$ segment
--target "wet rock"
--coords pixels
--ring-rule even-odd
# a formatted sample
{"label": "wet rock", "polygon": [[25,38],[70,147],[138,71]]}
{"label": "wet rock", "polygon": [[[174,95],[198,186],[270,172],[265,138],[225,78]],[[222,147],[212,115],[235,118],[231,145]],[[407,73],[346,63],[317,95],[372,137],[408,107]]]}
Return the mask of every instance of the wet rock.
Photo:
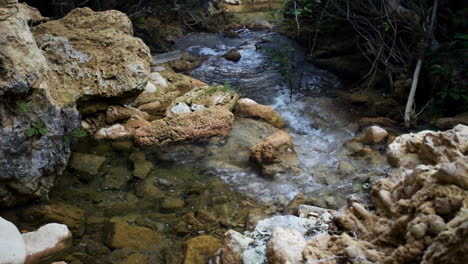
{"label": "wet rock", "polygon": [[135,133],[135,138],[136,142],[142,145],[162,146],[171,143],[193,140],[197,140],[204,139],[215,136],[226,136],[234,120],[232,113],[224,107],[218,107],[216,106],[202,111],[180,114],[153,121],[149,126],[138,129]]}
{"label": "wet rock", "polygon": [[67,249],[71,244],[71,240],[72,234],[68,229],[66,225],[60,224],[56,224],[52,223],[41,227],[37,230],[33,232],[26,233],[22,235],[26,246],[27,256],[25,263],[37,263]]}
{"label": "wet rock", "polygon": [[347,175],[351,174],[356,171],[356,167],[355,169],[350,163],[343,161],[341,162],[340,162],[338,168],[341,175]]}
{"label": "wet rock", "polygon": [[140,179],[144,179],[148,174],[154,166],[152,162],[148,161],[144,161],[138,160],[140,161],[136,161],[132,164],[134,164],[133,176]]}
{"label": "wet rock", "polygon": [[187,72],[198,67],[199,66],[205,61],[207,57],[204,57],[200,58],[192,56],[185,52],[184,52],[181,58],[180,59],[169,62],[168,65],[176,72]]}
{"label": "wet rock", "polygon": [[201,236],[195,237],[191,239],[186,242],[186,250],[185,255],[184,264],[193,264],[204,263],[211,259],[214,259],[216,252],[221,246],[221,242],[217,239],[211,236],[207,235],[203,235]]}
{"label": "wet rock", "polygon": [[139,118],[142,119],[147,119],[149,118],[149,114],[145,112],[143,112],[138,109],[132,107],[126,106],[118,106],[114,105],[109,107],[108,107],[106,111],[106,122],[110,124],[114,123],[117,121],[121,121],[129,119],[133,117]]}
{"label": "wet rock", "polygon": [[143,91],[147,83],[150,72],[150,64],[151,58],[149,49],[141,39],[133,37],[133,27],[131,21],[125,14],[115,10],[100,12],[95,12],[88,8],[78,8],[73,10],[61,19],[47,22],[36,26],[33,32],[38,45],[43,48],[44,53],[53,71],[60,76],[60,82],[54,95],[60,101],[66,103],[74,102],[78,99],[80,105],[91,104],[98,98],[105,98],[109,101],[120,102],[124,103],[130,101]]}
{"label": "wet rock", "polygon": [[139,253],[134,253],[127,257],[124,261],[118,263],[121,264],[149,264],[149,257],[143,254]]}
{"label": "wet rock", "polygon": [[156,185],[157,181],[157,178],[153,177],[148,177],[141,181],[135,184],[135,194],[140,197],[143,197],[147,199],[151,199],[160,198],[164,196],[164,192],[159,189]]}
{"label": "wet rock", "polygon": [[11,264],[24,264],[26,257],[26,248],[25,243],[21,234],[15,225],[1,217],[0,218],[0,263]]}
{"label": "wet rock", "polygon": [[250,160],[261,167],[262,176],[272,177],[277,174],[297,171],[297,158],[290,136],[286,133],[282,131],[279,131],[274,134],[250,149]]}
{"label": "wet rock", "polygon": [[289,263],[294,264],[298,264],[302,263],[302,252],[306,245],[306,242],[303,236],[297,231],[293,229],[281,228],[275,228],[272,233],[269,241],[267,247],[267,255],[268,263],[277,264]]}
{"label": "wet rock", "polygon": [[237,62],[241,59],[241,55],[238,51],[234,50],[232,50],[228,52],[223,55],[223,57],[227,60],[235,62]]}
{"label": "wet rock", "polygon": [[256,20],[255,20],[250,22],[246,25],[248,29],[255,31],[270,29],[272,28],[272,26],[268,21]]}
{"label": "wet rock", "polygon": [[252,100],[247,98],[243,98],[238,101],[236,105],[236,114],[243,117],[259,118],[269,123],[278,128],[282,128],[285,127],[285,123],[283,119],[272,107],[259,104]]}
{"label": "wet rock", "polygon": [[67,204],[62,204],[54,204],[46,205],[42,207],[33,207],[29,210],[26,211],[26,214],[34,216],[40,218],[44,221],[49,222],[55,222],[60,223],[65,225],[69,228],[72,233],[74,237],[80,237],[84,234],[85,228],[86,219],[86,215],[85,211],[77,207]]}
{"label": "wet rock", "polygon": [[69,164],[72,168],[80,172],[81,172],[94,176],[98,174],[100,168],[105,161],[107,159],[104,157],[91,154],[82,153],[78,152],[74,152],[71,157]]}
{"label": "wet rock", "polygon": [[[99,241],[98,241],[91,239],[87,239],[89,240],[85,240],[86,248],[86,253],[90,255],[91,256],[101,256],[109,254],[111,252],[110,249]],[[100,223],[98,224],[102,224],[108,219],[103,219],[103,221],[101,220],[97,221]],[[88,218],[88,224],[90,223],[89,219],[92,217]]]}
{"label": "wet rock", "polygon": [[384,129],[380,127],[376,126],[372,126],[365,129],[364,132],[365,137],[364,138],[365,143],[372,144],[377,144],[383,142],[388,135],[388,132]]}
{"label": "wet rock", "polygon": [[122,167],[112,167],[108,172],[104,178],[102,184],[101,182],[101,187],[106,190],[109,189],[120,190],[124,188],[127,183],[132,177],[130,173],[126,168]]}
{"label": "wet rock", "polygon": [[148,228],[144,227],[136,226],[132,226],[124,222],[117,222],[108,224],[105,229],[105,243],[110,247],[114,249],[124,249],[147,250],[151,248],[156,248],[164,243],[164,238],[158,233]]}
{"label": "wet rock", "polygon": [[123,152],[127,152],[131,150],[134,146],[133,142],[129,140],[123,140],[125,141],[120,141],[112,142],[111,147],[115,150]]}
{"label": "wet rock", "polygon": [[161,204],[161,209],[164,211],[174,211],[183,208],[185,204],[185,202],[181,199],[173,197],[168,197],[163,200]]}
{"label": "wet rock", "polygon": [[449,129],[459,124],[468,125],[468,112],[464,113],[463,113],[454,117],[450,117],[440,118],[435,121],[435,124],[438,128],[443,129]]}
{"label": "wet rock", "polygon": [[248,246],[255,241],[251,238],[245,236],[240,233],[233,230],[228,230],[224,235],[224,239],[223,246],[220,252],[221,263],[239,264],[243,264],[243,256],[244,252],[248,247]]}

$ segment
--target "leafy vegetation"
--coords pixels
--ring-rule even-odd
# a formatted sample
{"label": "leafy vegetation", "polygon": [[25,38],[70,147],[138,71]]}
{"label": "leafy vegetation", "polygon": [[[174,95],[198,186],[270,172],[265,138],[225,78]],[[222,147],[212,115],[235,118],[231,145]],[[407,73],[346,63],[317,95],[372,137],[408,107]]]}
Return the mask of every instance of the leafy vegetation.
{"label": "leafy vegetation", "polygon": [[80,139],[88,136],[88,133],[85,131],[79,128],[75,128],[77,129],[73,129],[70,134],[65,136],[64,139],[65,144],[71,143],[75,143],[79,141]]}
{"label": "leafy vegetation", "polygon": [[32,101],[27,102],[23,101],[20,101],[16,102],[18,112],[23,113],[25,113],[29,111],[34,105]]}
{"label": "leafy vegetation", "polygon": [[30,127],[27,131],[27,135],[30,137],[37,136],[44,136],[47,134],[47,130],[45,124],[41,121],[37,121],[39,122],[33,122]]}
{"label": "leafy vegetation", "polygon": [[229,92],[235,92],[231,85],[228,83],[224,83],[223,85],[215,86],[210,87],[206,92],[206,93],[207,96],[211,96],[218,92],[228,93]]}

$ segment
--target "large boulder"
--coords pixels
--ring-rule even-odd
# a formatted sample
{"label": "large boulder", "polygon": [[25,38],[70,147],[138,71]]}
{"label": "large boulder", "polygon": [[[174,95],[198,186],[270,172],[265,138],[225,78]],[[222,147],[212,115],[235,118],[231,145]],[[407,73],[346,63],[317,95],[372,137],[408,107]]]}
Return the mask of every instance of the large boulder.
{"label": "large boulder", "polygon": [[283,228],[275,228],[272,233],[269,241],[267,245],[267,253],[268,263],[275,264],[291,263],[292,264],[302,264],[302,252],[306,245],[306,242],[303,236],[297,231],[293,229]]}
{"label": "large boulder", "polygon": [[61,19],[52,21],[36,26],[33,31],[38,46],[42,48],[49,64],[59,81],[55,83],[51,92],[53,97],[64,103],[73,103],[79,99],[79,104],[92,103],[99,99],[105,98],[107,103],[116,102],[129,102],[143,91],[147,84],[149,78],[151,57],[149,49],[141,39],[133,37],[133,27],[131,21],[125,14],[115,10],[111,10],[103,12],[95,12],[88,8],[79,8],[73,10]]}
{"label": "large boulder", "polygon": [[35,20],[41,17],[34,9],[22,4],[18,4],[13,1],[9,1],[2,9],[2,14],[0,18],[0,85],[0,128],[2,132],[0,139],[0,183],[0,206],[10,206],[32,199],[38,199],[46,196],[53,183],[55,175],[60,174],[66,165],[70,152],[68,137],[74,129],[79,127],[79,114],[73,107],[61,104],[55,101],[50,93],[51,74],[47,61],[38,47],[28,26],[30,21]]}
{"label": "large boulder", "polygon": [[182,113],[154,121],[149,125],[136,130],[135,135],[135,139],[139,144],[149,146],[160,146],[172,143],[193,140],[200,140],[215,136],[226,136],[234,121],[234,116],[228,109],[222,106],[216,106],[204,110],[187,113]]}
{"label": "large boulder", "polygon": [[62,19],[41,24],[34,28],[34,36],[28,26],[31,22],[44,20],[34,8],[8,0],[0,15],[0,102],[0,126],[2,133],[0,140],[0,183],[0,206],[10,206],[33,199],[45,198],[54,181],[55,176],[61,174],[70,156],[70,143],[73,138],[73,131],[81,127],[79,114],[75,107],[85,108],[105,98],[105,104],[125,103],[138,95],[146,87],[150,70],[151,57],[148,47],[140,40],[132,36],[132,24],[126,15],[117,11],[95,12],[87,8],[74,10]]}

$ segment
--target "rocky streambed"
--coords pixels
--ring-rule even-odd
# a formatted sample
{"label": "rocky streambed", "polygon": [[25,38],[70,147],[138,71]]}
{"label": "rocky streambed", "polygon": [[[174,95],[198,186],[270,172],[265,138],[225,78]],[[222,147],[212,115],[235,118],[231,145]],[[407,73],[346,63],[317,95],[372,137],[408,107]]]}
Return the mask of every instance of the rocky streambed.
{"label": "rocky streambed", "polygon": [[[94,12],[87,8],[74,10],[63,19],[47,22],[33,8],[12,3],[7,6],[8,16],[0,21],[12,34],[0,36],[8,49],[0,54],[5,67],[18,73],[1,79],[0,119],[4,135],[1,148],[1,216],[17,226],[2,219],[0,241],[9,246],[0,248],[0,257],[20,257],[6,263],[23,263],[21,252],[28,263],[148,263],[409,263],[452,259],[455,264],[463,253],[466,211],[466,127],[460,126],[447,133],[425,132],[397,137],[394,122],[384,118],[356,118],[350,109],[332,95],[342,87],[338,78],[307,63],[302,48],[281,35],[265,29],[261,23],[253,27],[258,32],[240,28],[229,38],[220,34],[194,33],[178,39],[175,52],[151,55],[145,44],[132,36],[132,24],[125,15],[116,11]],[[30,20],[42,23],[31,30],[23,22]],[[55,221],[64,225],[38,227]],[[391,165],[400,169],[391,169],[386,160],[386,150]],[[453,251],[444,246],[445,242],[454,244]],[[395,236],[405,232],[405,238]]]}

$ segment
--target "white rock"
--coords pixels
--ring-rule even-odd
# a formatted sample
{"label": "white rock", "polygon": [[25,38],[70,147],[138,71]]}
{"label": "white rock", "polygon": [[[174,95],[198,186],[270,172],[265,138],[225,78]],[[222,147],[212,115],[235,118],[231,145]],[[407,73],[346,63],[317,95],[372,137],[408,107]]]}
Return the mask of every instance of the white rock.
{"label": "white rock", "polygon": [[27,258],[28,263],[35,263],[49,256],[65,249],[66,249],[67,245],[72,236],[66,225],[54,223],[52,223],[44,226],[33,232],[26,233],[22,235],[24,242],[26,246]]}
{"label": "white rock", "polygon": [[152,72],[151,75],[151,79],[156,86],[164,88],[167,88],[168,86],[166,79],[160,74],[157,72]]}
{"label": "white rock", "polygon": [[239,100],[238,103],[251,104],[259,104],[253,100],[249,98],[243,98]]}
{"label": "white rock", "polygon": [[190,108],[191,110],[195,112],[198,111],[205,110],[206,108],[205,106],[196,104],[192,104]]}
{"label": "white rock", "polygon": [[190,113],[191,111],[190,107],[185,103],[184,102],[180,102],[171,108],[171,113],[175,114],[186,113]]}
{"label": "white rock", "polygon": [[243,263],[246,264],[255,264],[266,263],[266,258],[265,254],[266,250],[266,246],[264,245],[249,249],[244,252],[243,259]]}
{"label": "white rock", "polygon": [[157,91],[157,87],[150,81],[148,81],[146,86],[145,88],[145,92],[148,93],[153,93]]}
{"label": "white rock", "polygon": [[244,252],[254,240],[246,236],[245,236],[238,232],[233,230],[228,230],[224,235],[224,242],[223,247],[221,250],[222,263],[227,263],[238,264],[243,263],[243,256]]}
{"label": "white rock", "polygon": [[291,215],[285,215],[283,216],[275,216],[258,222],[256,227],[253,233],[256,234],[270,234],[274,229],[279,227],[282,228],[289,228],[297,230],[301,235],[305,235],[310,230],[314,228],[314,222],[310,221],[309,219],[301,218]]}
{"label": "white rock", "polygon": [[270,239],[267,246],[267,251],[268,263],[273,264],[281,264],[285,263],[296,264],[302,264],[302,252],[307,244],[303,236],[297,231],[293,229],[285,228],[275,228],[273,231]]}
{"label": "white rock", "polygon": [[8,221],[0,217],[0,264],[23,264],[26,258],[26,247],[23,238],[18,230],[15,225]]}

